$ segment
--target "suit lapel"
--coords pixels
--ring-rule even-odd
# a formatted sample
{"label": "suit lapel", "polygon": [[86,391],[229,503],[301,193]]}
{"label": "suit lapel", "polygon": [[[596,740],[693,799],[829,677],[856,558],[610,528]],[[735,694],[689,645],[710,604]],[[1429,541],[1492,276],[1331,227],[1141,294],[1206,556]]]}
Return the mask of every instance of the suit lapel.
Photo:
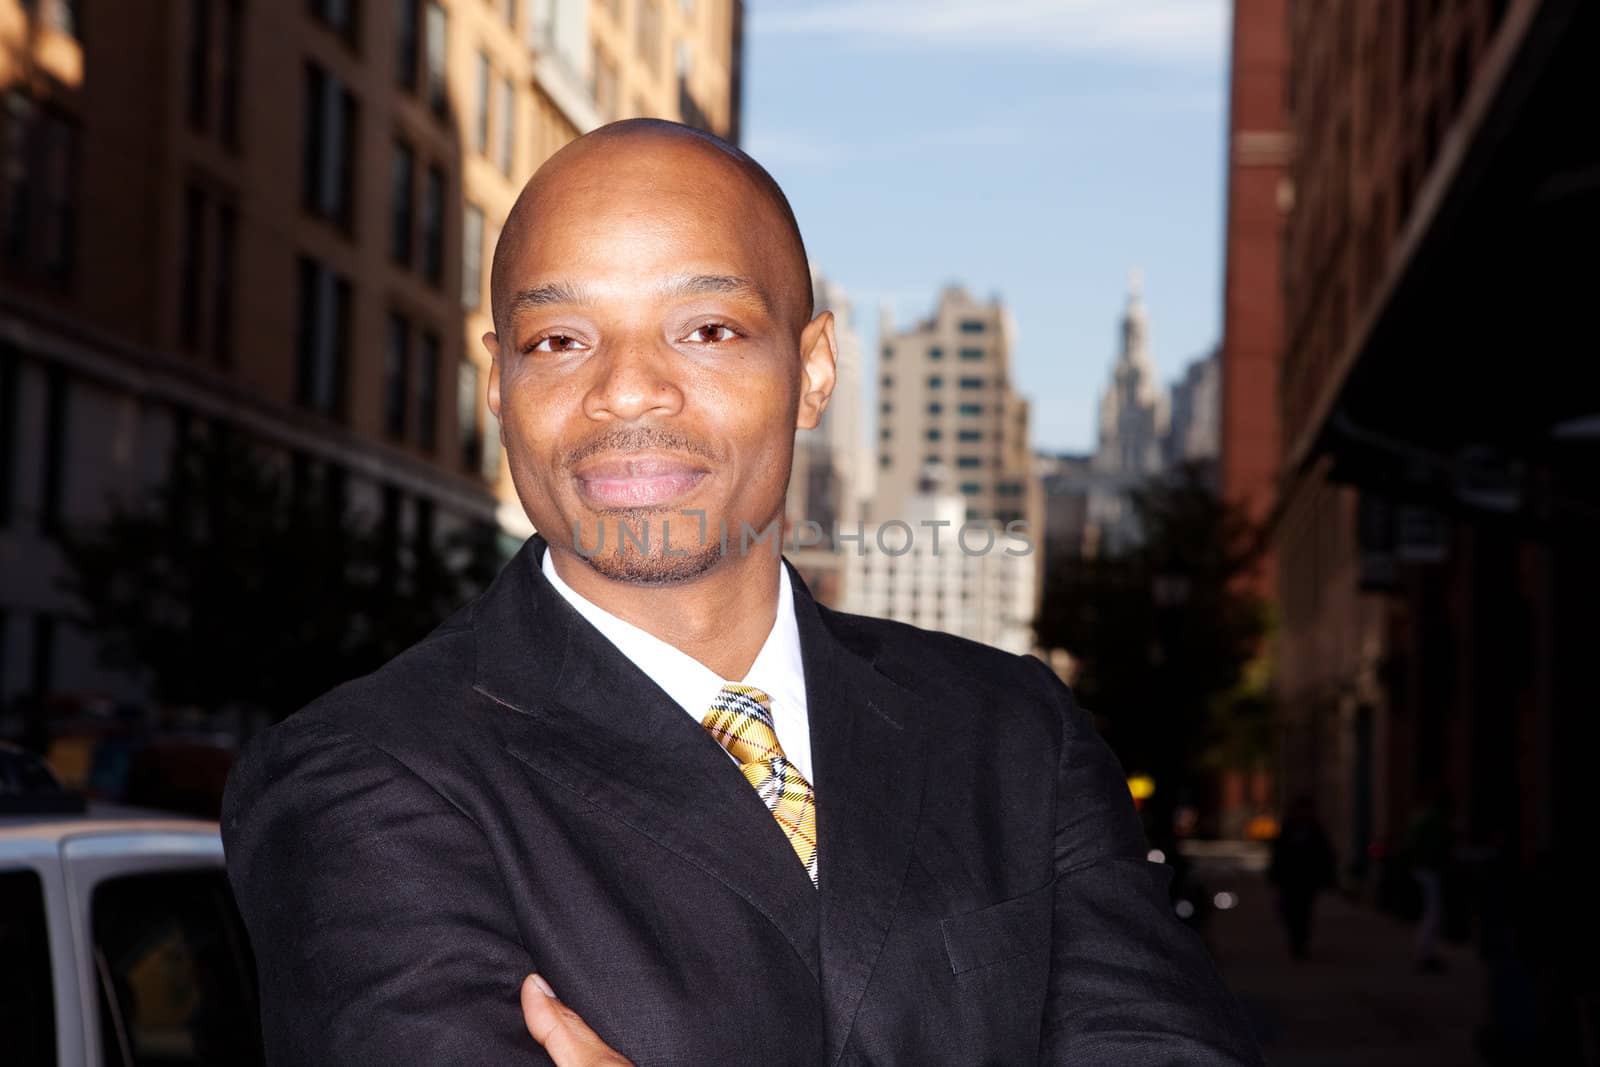
{"label": "suit lapel", "polygon": [[839,1061],[866,987],[886,939],[910,858],[922,801],[924,781],[924,719],[915,696],[879,671],[874,662],[876,645],[842,616],[822,613],[791,566],[804,665],[818,809],[818,855],[821,914],[820,945],[828,1053],[825,1062],[831,1065]]}
{"label": "suit lapel", "polygon": [[723,883],[773,922],[814,976],[820,977],[817,892],[769,811],[718,744],[651,680],[572,609],[539,572],[544,543],[535,537],[506,568],[480,603],[475,623],[477,645],[476,690],[518,713],[506,750],[537,774],[564,787]]}

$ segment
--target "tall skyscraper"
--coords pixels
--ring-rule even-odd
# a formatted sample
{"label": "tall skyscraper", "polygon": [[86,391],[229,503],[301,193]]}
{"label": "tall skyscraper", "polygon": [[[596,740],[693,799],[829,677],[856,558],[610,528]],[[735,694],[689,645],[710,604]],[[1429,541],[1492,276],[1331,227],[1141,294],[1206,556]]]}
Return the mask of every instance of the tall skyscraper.
{"label": "tall skyscraper", "polygon": [[950,472],[950,490],[963,499],[965,518],[1005,522],[1024,519],[1037,529],[1040,515],[1039,497],[1028,440],[1028,402],[1013,389],[1009,352],[1016,327],[999,299],[978,303],[961,286],[949,286],[941,293],[933,315],[901,331],[885,313],[880,328],[878,466],[870,516],[877,522],[894,517],[918,491],[919,482],[930,465]]}
{"label": "tall skyscraper", "polygon": [[1168,430],[1169,410],[1168,395],[1157,379],[1148,346],[1149,321],[1142,297],[1140,276],[1135,272],[1131,275],[1126,308],[1121,321],[1118,352],[1099,406],[1097,445],[1091,463],[1094,482],[1088,501],[1087,550],[1096,554],[1118,554],[1136,545],[1140,538],[1139,526],[1131,504],[1130,492],[1164,469],[1164,444]]}
{"label": "tall skyscraper", "polygon": [[93,690],[128,694],[130,681],[99,669],[90,637],[69,624],[53,530],[103,515],[110,492],[131,496],[164,479],[186,442],[217,429],[239,430],[281,455],[291,476],[335,501],[373,513],[420,549],[455,527],[528,531],[504,469],[485,399],[488,272],[499,227],[526,177],[562,144],[606,119],[648,113],[735,134],[741,0],[401,0],[338,2],[0,0],[0,146],[0,282],[0,552],[7,574],[0,600],[0,702],[22,691]]}

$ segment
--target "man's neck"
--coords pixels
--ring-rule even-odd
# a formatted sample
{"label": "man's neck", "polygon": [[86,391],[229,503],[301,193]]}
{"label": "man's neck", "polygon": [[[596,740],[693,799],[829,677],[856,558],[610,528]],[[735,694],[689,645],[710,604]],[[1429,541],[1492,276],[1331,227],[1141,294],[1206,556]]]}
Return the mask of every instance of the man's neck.
{"label": "man's neck", "polygon": [[572,552],[551,547],[552,563],[560,577],[571,589],[600,608],[670,644],[707,666],[726,680],[743,678],[757,657],[775,622],[778,599],[779,557],[763,552],[724,557],[715,567],[691,581],[655,586],[606,578]]}

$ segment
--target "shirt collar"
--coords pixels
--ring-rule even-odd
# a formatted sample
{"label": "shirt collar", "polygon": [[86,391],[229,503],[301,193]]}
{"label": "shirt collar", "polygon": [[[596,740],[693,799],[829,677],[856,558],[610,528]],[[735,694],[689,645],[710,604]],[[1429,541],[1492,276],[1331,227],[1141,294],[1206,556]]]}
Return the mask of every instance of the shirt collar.
{"label": "shirt collar", "polygon": [[[560,576],[547,549],[540,569],[561,596],[632,662],[698,722],[726,681],[721,676],[673,645],[603,609],[571,588]],[[778,603],[774,623],[745,678],[737,680],[766,692],[777,703],[803,711],[806,705],[803,665],[788,568],[780,563]]]}

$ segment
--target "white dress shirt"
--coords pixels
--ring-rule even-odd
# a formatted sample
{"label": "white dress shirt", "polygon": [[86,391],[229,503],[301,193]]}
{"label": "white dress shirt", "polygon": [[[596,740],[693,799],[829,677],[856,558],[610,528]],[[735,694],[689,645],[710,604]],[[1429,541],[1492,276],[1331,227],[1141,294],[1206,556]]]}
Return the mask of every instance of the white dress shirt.
{"label": "white dress shirt", "polygon": [[[558,592],[592,625],[686,711],[698,725],[727,680],[678,648],[603,609],[576,592],[559,576],[547,549],[542,564],[543,573]],[[738,683],[754,686],[769,695],[775,731],[785,755],[814,787],[803,664],[788,569],[780,563],[778,604],[774,623],[752,666]]]}

